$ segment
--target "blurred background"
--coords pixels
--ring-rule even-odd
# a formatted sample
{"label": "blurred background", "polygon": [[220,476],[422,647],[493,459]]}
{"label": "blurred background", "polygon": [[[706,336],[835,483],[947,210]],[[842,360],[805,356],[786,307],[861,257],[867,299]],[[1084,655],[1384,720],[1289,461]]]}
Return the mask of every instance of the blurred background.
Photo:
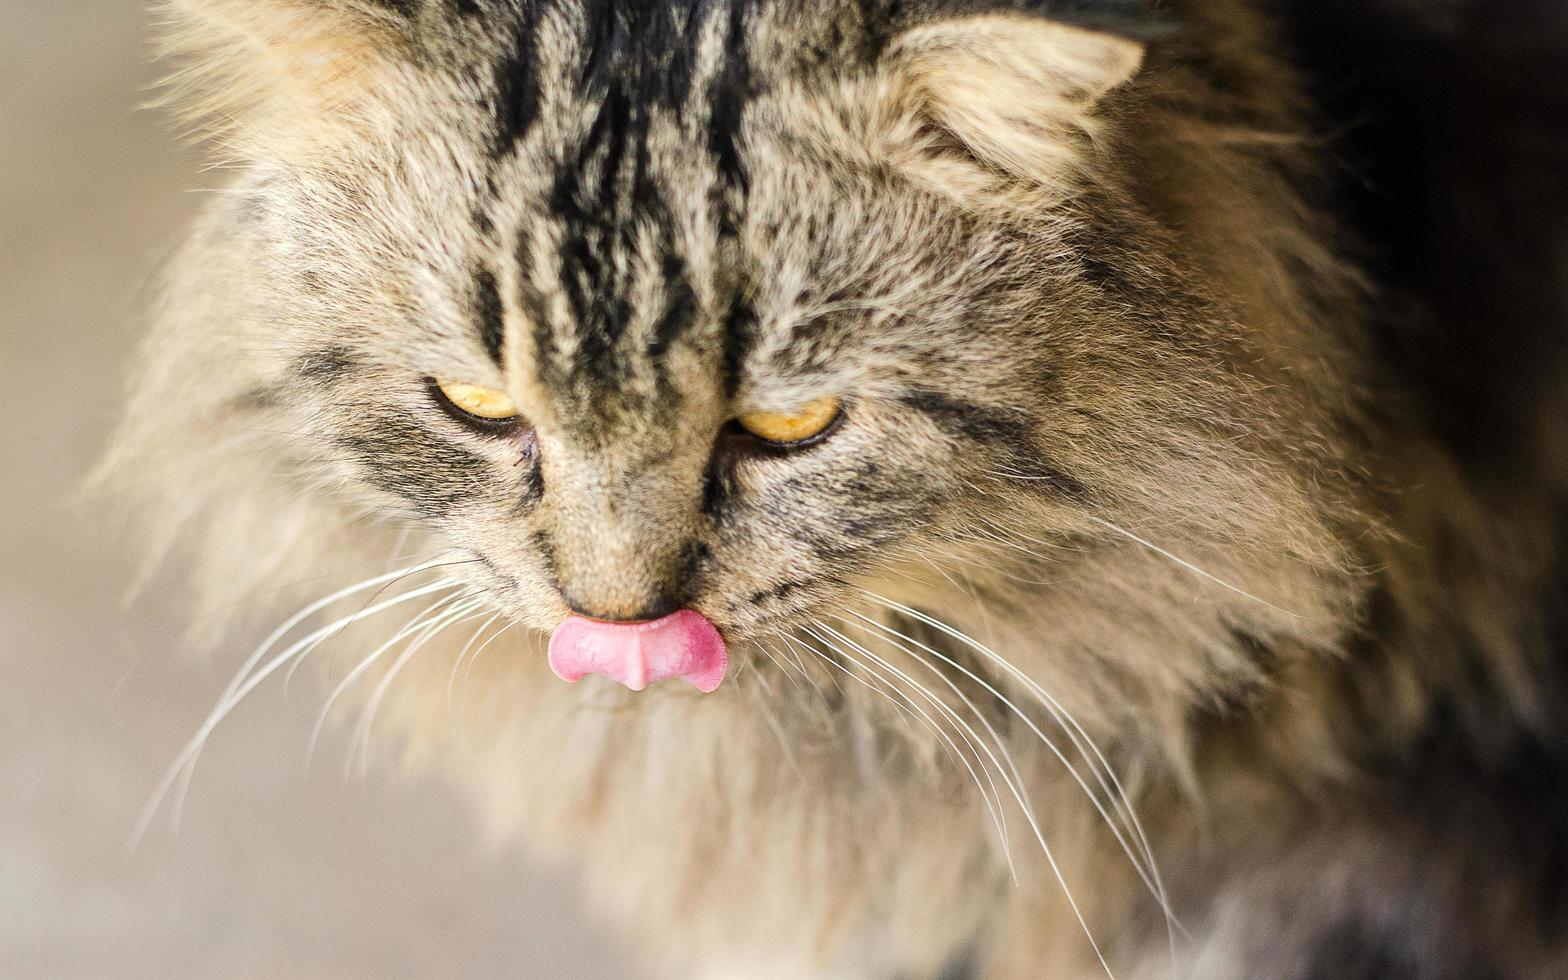
{"label": "blurred background", "polygon": [[[0,0],[0,367],[0,828],[0,977],[163,978],[630,977],[611,931],[584,909],[569,874],[517,854],[488,851],[469,812],[445,785],[388,774],[345,782],[329,761],[306,773],[301,760],[324,689],[304,674],[286,698],[278,685],[265,685],[218,731],[203,758],[176,837],[159,825],[129,858],[124,844],[158,779],[216,700],[243,650],[200,662],[177,652],[178,599],[161,586],[128,607],[123,600],[135,562],[105,524],[71,500],[114,420],[126,364],[155,271],[201,202],[199,159],[172,139],[157,113],[139,109],[155,72],[147,65],[147,13],[141,0]],[[344,758],[341,738],[318,753],[323,760]]]}

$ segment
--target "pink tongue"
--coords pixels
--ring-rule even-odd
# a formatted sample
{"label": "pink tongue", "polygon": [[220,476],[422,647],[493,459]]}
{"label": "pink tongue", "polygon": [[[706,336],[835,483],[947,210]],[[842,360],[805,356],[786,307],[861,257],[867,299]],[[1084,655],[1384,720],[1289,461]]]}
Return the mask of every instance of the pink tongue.
{"label": "pink tongue", "polygon": [[563,680],[574,682],[591,673],[613,678],[632,690],[640,691],[652,683],[671,677],[681,678],[706,694],[720,687],[727,668],[727,649],[717,629],[701,614],[691,610],[681,610],[660,619],[641,623],[609,623],[573,615],[559,625],[549,641],[548,663],[553,671]]}

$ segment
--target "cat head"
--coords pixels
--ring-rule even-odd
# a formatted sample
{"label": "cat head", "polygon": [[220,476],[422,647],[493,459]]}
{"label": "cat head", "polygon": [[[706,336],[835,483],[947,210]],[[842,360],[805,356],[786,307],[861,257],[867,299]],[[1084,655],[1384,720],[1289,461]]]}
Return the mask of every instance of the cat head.
{"label": "cat head", "polygon": [[[1202,80],[1179,58],[1156,59],[1125,4],[1098,4],[1099,20],[1053,14],[1049,5],[738,2],[171,0],[183,100],[240,169],[233,199],[214,209],[182,275],[203,300],[171,313],[151,371],[203,376],[178,412],[144,394],[145,432],[190,432],[193,403],[205,434],[241,431],[270,474],[336,512],[395,516],[464,558],[463,579],[505,617],[546,632],[573,611],[616,621],[698,609],[734,644],[767,639],[880,595],[970,626],[991,608],[1044,656],[1104,665],[1104,688],[1148,683],[1188,698],[1237,682],[1260,636],[1326,642],[1349,621],[1349,426],[1356,384],[1330,304],[1347,300],[1276,155],[1225,148],[1182,101]],[[217,494],[215,537],[235,532]]]}

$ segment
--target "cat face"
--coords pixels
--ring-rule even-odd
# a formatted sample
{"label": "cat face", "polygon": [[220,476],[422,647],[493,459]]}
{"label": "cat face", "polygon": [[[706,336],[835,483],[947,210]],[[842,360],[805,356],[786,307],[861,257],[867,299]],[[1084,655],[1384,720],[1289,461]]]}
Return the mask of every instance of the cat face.
{"label": "cat face", "polygon": [[[853,577],[904,559],[1005,504],[1008,480],[1065,507],[1085,489],[1037,444],[1038,403],[1051,386],[1048,333],[1075,329],[1070,309],[1045,318],[1074,287],[1040,250],[1053,229],[991,219],[941,187],[942,169],[981,168],[979,159],[960,159],[913,90],[915,71],[933,71],[940,34],[905,42],[896,72],[865,64],[845,73],[802,66],[764,70],[747,50],[745,8],[679,10],[692,36],[687,49],[660,54],[671,26],[562,6],[542,23],[514,26],[513,44],[555,53],[533,65],[490,60],[433,69],[444,80],[496,77],[495,92],[443,94],[427,80],[389,109],[394,140],[348,144],[354,159],[327,170],[279,167],[259,192],[261,233],[281,246],[279,299],[294,357],[288,389],[343,486],[436,524],[453,543],[479,558],[483,583],[513,616],[546,629],[572,609],[605,619],[647,619],[691,605],[736,638],[774,627],[844,591]],[[736,423],[760,412],[788,416],[813,403],[839,405],[822,430],[784,445]],[[516,419],[497,426],[455,410],[431,379],[450,379],[504,394]],[[1115,44],[1064,30],[1057,43]]]}
{"label": "cat face", "polygon": [[[275,5],[247,0],[181,0],[193,25],[244,24],[266,59],[211,38],[203,65],[249,97],[245,107],[215,106],[246,169],[238,205],[223,219],[271,365],[244,396],[276,417],[301,478],[344,501],[430,529],[466,559],[463,575],[511,620],[547,632],[574,610],[602,620],[641,620],[692,607],[734,641],[765,638],[912,571],[966,559],[996,607],[1038,605],[1044,567],[1063,575],[1061,629],[1092,633],[1126,609],[1203,593],[1205,630],[1271,633],[1339,600],[1293,590],[1344,560],[1324,476],[1343,465],[1334,429],[1351,385],[1333,350],[1276,295],[1256,320],[1223,280],[1251,243],[1190,236],[1176,249],[1159,207],[1193,209],[1191,200],[1151,202],[1142,183],[1159,152],[1117,136],[1146,112],[1133,85],[1144,49],[1124,38],[1026,14],[877,12],[859,5],[556,4],[282,5],[289,17],[247,15]],[[1185,553],[1244,552],[1216,573],[1180,571],[1147,596],[1119,553],[1157,529]],[[767,439],[745,420],[793,417],[832,405],[800,438]],[[1270,184],[1198,201],[1218,214],[1279,190]],[[453,390],[500,408],[489,420],[464,413]],[[1241,571],[1249,583],[1217,603],[1212,585]],[[940,605],[949,589],[925,585],[919,601]],[[1220,655],[1212,649],[1188,666],[1200,674]]]}

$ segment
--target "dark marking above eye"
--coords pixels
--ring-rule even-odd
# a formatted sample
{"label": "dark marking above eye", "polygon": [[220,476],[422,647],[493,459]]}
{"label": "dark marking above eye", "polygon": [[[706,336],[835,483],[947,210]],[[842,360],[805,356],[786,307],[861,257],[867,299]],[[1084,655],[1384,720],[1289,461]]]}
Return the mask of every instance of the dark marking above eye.
{"label": "dark marking above eye", "polygon": [[745,370],[746,363],[756,344],[758,332],[757,318],[752,306],[742,299],[737,297],[724,321],[722,365],[722,382],[726,396],[733,398],[739,390]]}
{"label": "dark marking above eye", "polygon": [[[650,359],[658,360],[667,352],[677,337],[690,328],[696,317],[698,305],[696,296],[686,277],[685,263],[672,255],[665,262],[664,274],[668,287],[669,297],[664,311],[654,325],[653,336],[646,353]],[[664,374],[661,370],[661,380]]]}
{"label": "dark marking above eye", "polygon": [[475,270],[474,281],[475,302],[480,338],[490,359],[499,367],[503,367],[504,325],[504,311],[495,274],[488,266],[482,264]]}
{"label": "dark marking above eye", "polygon": [[417,10],[420,0],[375,0],[382,6],[404,17],[411,17]]}
{"label": "dark marking above eye", "polygon": [[[646,153],[646,112],[619,87],[614,87],[601,100],[583,141],[556,173],[549,200],[552,215],[562,224],[562,234],[557,257],[559,278],[578,344],[571,371],[595,383],[610,384],[616,379],[612,359],[617,342],[631,319],[633,284],[625,280],[623,254],[627,245],[626,230],[637,218],[649,219],[652,226],[666,230],[671,222],[660,212],[657,192],[637,186],[645,179],[643,160]],[[633,189],[629,196],[621,192],[630,185]]]}

